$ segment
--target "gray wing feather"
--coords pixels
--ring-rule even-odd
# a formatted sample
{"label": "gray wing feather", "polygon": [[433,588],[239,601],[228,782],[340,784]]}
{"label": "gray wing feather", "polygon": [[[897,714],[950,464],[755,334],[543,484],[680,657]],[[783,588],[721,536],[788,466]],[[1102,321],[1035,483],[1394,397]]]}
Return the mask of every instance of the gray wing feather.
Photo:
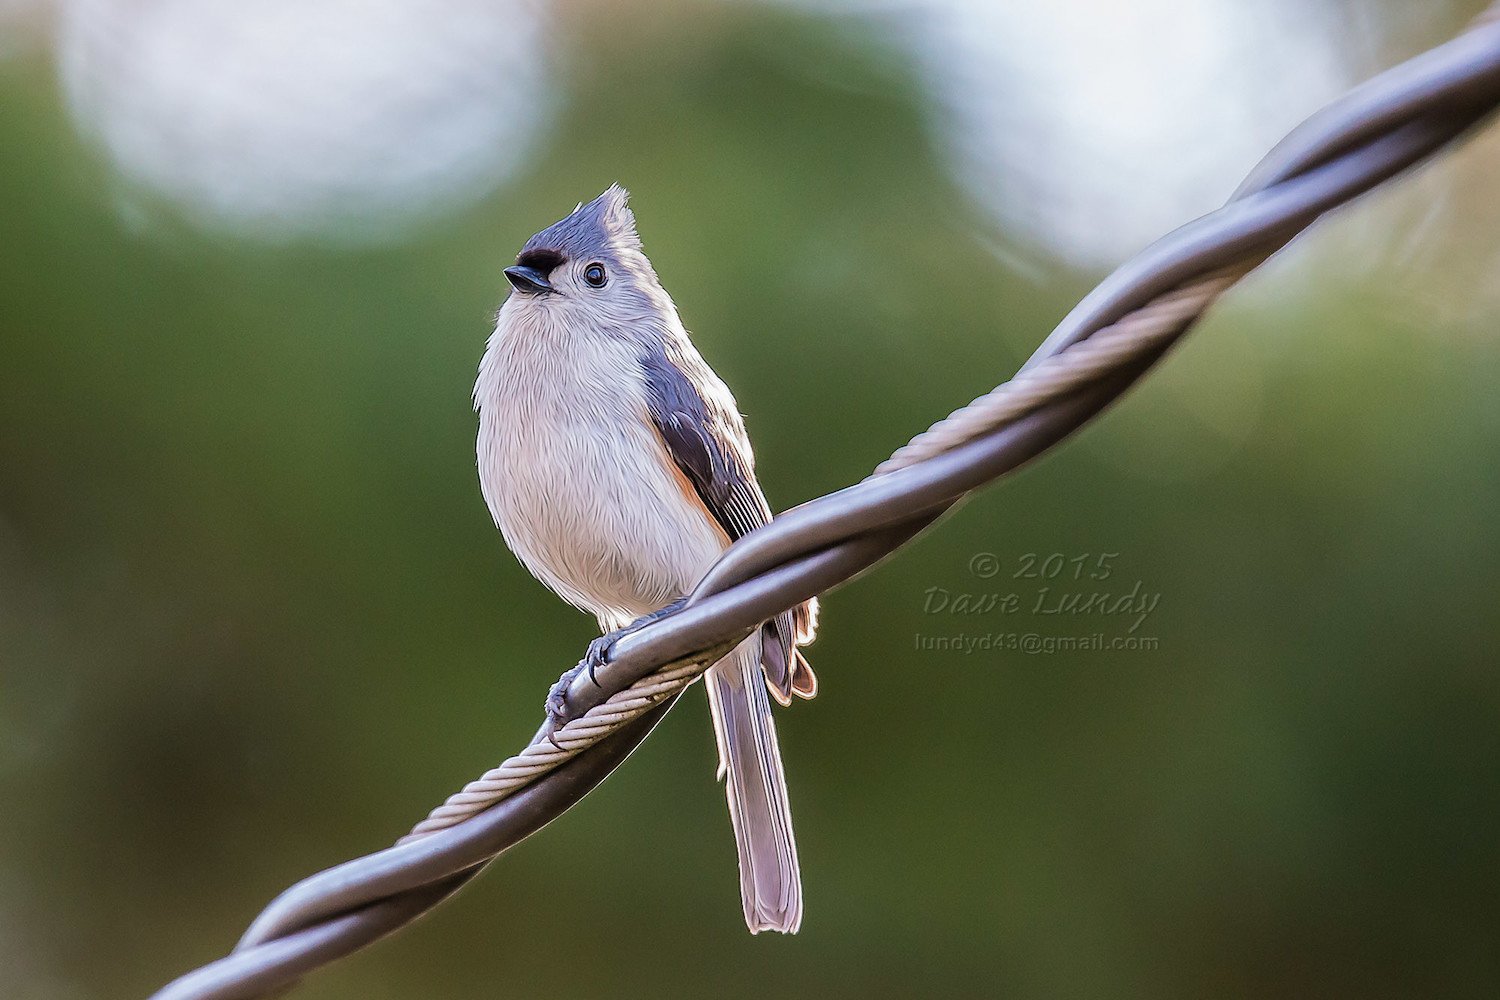
{"label": "gray wing feather", "polygon": [[[753,456],[739,414],[728,391],[696,353],[655,348],[643,356],[651,418],[670,456],[689,481],[707,510],[732,541],[769,522],[772,513],[753,473]],[[815,689],[815,680],[795,646],[811,639],[815,613],[812,602],[773,618],[764,626],[763,665],[771,691],[785,705],[794,691],[808,697]]]}

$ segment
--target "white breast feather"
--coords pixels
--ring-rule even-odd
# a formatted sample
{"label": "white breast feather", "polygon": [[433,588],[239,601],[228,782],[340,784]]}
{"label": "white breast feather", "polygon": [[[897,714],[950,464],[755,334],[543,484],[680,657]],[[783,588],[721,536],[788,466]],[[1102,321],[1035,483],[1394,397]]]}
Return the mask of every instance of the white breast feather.
{"label": "white breast feather", "polygon": [[687,593],[723,550],[725,538],[700,505],[686,500],[657,434],[648,421],[646,388],[633,344],[595,339],[583,344],[554,330],[526,330],[517,322],[502,325],[489,340],[474,392],[480,419],[477,454],[483,496],[508,545],[531,572],[569,602],[596,615],[605,629],[616,628]]}

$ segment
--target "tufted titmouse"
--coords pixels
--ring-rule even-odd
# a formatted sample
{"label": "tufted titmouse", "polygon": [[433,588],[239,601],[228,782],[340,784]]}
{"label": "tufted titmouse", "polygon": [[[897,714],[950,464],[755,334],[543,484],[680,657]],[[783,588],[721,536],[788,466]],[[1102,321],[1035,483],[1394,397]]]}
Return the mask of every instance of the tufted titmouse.
{"label": "tufted titmouse", "polygon": [[[769,521],[771,512],[754,475],[751,449],[735,399],[691,344],[674,305],[642,251],[624,189],[616,186],[531,238],[505,275],[512,286],[479,369],[473,400],[479,415],[477,454],[483,496],[508,545],[534,575],[570,603],[595,615],[606,634],[651,616],[689,592],[732,540]],[[811,601],[768,622],[706,673],[706,685],[738,851],[744,915],[750,930],[797,931],[802,914],[800,877],[782,765],[767,691],[781,703],[816,694],[816,679],[798,648],[814,638],[817,608]]]}

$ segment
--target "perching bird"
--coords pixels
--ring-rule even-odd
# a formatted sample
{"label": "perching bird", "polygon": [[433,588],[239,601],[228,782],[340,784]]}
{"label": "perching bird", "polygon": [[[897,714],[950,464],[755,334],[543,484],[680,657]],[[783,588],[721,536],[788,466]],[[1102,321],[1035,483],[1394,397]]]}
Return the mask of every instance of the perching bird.
{"label": "perching bird", "polygon": [[[502,307],[479,370],[473,398],[479,415],[477,457],[483,496],[508,545],[533,574],[568,602],[595,615],[606,634],[626,626],[687,595],[731,542],[770,519],[771,511],[754,475],[751,449],[735,399],[696,350],[641,246],[624,189],[615,186],[531,238],[505,275],[514,288]],[[768,692],[782,704],[817,693],[815,676],[797,648],[814,638],[817,608],[811,601],[768,622],[707,672],[705,680],[738,851],[744,915],[750,930],[797,931],[802,914],[800,877],[785,782]]]}

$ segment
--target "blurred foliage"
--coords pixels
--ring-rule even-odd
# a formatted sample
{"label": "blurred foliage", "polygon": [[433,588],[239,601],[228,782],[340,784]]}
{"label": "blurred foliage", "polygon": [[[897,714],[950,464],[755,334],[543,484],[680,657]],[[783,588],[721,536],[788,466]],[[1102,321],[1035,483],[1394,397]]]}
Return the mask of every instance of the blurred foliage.
{"label": "blurred foliage", "polygon": [[[895,445],[1008,373],[1094,279],[1029,253],[1035,268],[996,255],[928,148],[915,82],[886,48],[815,18],[720,8],[690,39],[616,13],[575,25],[567,95],[544,153],[483,205],[376,248],[240,241],[171,222],[169,212],[119,213],[116,181],[68,122],[49,63],[33,52],[0,69],[0,622],[0,973],[15,998],[135,997],[226,950],[256,909],[294,878],[390,842],[447,792],[514,749],[534,728],[545,688],[591,636],[591,623],[545,592],[506,553],[475,487],[469,385],[504,284],[498,271],[530,233],[617,178],[631,188],[646,246],[706,356],[737,391],[773,504],[783,508],[860,478]],[[812,651],[824,696],[780,716],[809,905],[798,937],[746,935],[706,710],[692,694],[615,778],[428,920],[306,982],[302,997],[659,996],[1492,996],[1500,985],[1499,686],[1500,480],[1494,304],[1432,316],[1407,304],[1411,273],[1362,239],[1360,218],[1400,196],[1382,193],[1317,231],[1250,283],[1128,400],[1062,451],[969,503],[906,553],[826,600],[824,637]],[[925,588],[983,589],[965,568],[974,552],[1036,552],[1118,552],[1120,572],[1163,594],[1151,653],[963,654],[915,649],[916,633],[1017,627],[1009,621],[937,622],[922,609]]]}

